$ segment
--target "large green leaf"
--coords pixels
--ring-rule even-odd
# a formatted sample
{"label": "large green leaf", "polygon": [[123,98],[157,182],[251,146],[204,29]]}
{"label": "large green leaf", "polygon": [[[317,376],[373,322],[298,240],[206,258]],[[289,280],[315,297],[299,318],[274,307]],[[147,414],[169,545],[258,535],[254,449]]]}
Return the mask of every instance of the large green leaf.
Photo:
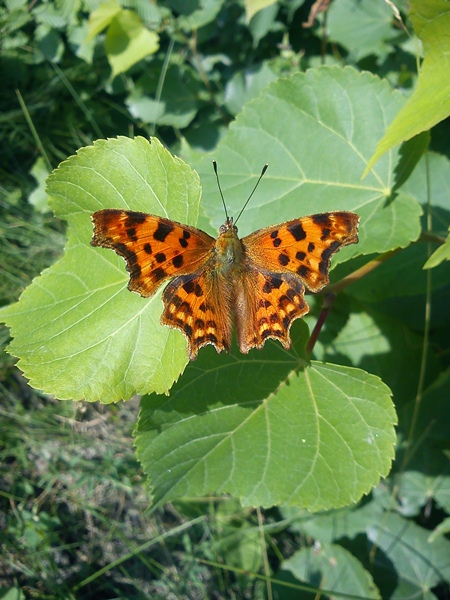
{"label": "large green leaf", "polygon": [[450,162],[448,158],[433,152],[426,152],[422,157],[408,179],[401,187],[401,191],[407,195],[416,199],[422,206],[424,210],[430,211],[432,219],[432,231],[442,236],[447,233],[448,227],[450,220]]}
{"label": "large green leaf", "polygon": [[[327,331],[332,328],[333,322],[328,323],[315,348],[315,356],[324,361],[355,366],[377,375],[390,386],[395,398],[397,406],[409,401],[415,396],[419,382],[421,361],[423,360],[423,337],[412,331],[398,320],[378,312],[369,304],[361,305],[357,302],[350,302],[348,318],[339,331]],[[430,350],[428,376],[436,375],[436,363],[434,355]]]}
{"label": "large green leaf", "polygon": [[329,39],[340,44],[349,51],[351,60],[356,62],[372,54],[382,59],[392,50],[392,40],[398,36],[398,30],[393,27],[393,12],[386,2],[369,0],[340,0],[336,2],[331,2],[328,12],[327,27]]}
{"label": "large green leaf", "polygon": [[[389,470],[393,454],[395,413],[391,403],[389,389],[377,378],[357,369],[314,363],[308,367],[299,354],[288,354],[279,344],[270,343],[261,351],[253,351],[247,356],[232,353],[218,363],[213,349],[205,350],[186,370],[182,380],[173,387],[170,397],[150,396],[143,399],[136,434],[136,444],[139,458],[152,483],[155,500],[160,503],[187,495],[203,495],[210,492],[229,493],[239,498],[244,505],[270,505],[284,503],[317,510],[349,504],[371,489]],[[294,349],[300,353],[305,339],[305,324],[294,329]],[[303,338],[297,337],[299,328]]]}
{"label": "large green leaf", "polygon": [[1,310],[0,317],[10,326],[13,339],[9,351],[20,358],[19,365],[34,386],[62,398],[114,401],[151,390],[165,393],[179,376],[187,361],[184,339],[177,333],[159,325],[162,305],[159,295],[146,299],[127,291],[128,274],[123,260],[110,250],[90,247],[92,233],[91,213],[102,208],[126,208],[154,213],[192,224],[196,222],[200,192],[198,177],[186,164],[174,157],[156,140],[119,138],[115,140],[101,141],[81,150],[55,170],[48,180],[48,189],[55,214],[69,222],[67,247],[62,259],[36,279],[22,295],[18,303]]}
{"label": "large green leaf", "polygon": [[296,507],[289,507],[283,506],[281,510],[283,517],[291,522],[292,529],[308,537],[323,543],[335,542],[342,539],[353,540],[362,534],[365,536],[367,528],[375,522],[379,522],[383,519],[386,509],[392,510],[392,498],[384,481],[372,491],[370,500],[363,499],[359,504],[338,509],[330,510],[314,514]]}
{"label": "large green leaf", "polygon": [[[406,157],[393,150],[381,160],[363,181],[361,177],[378,138],[384,131],[386,124],[398,111],[404,102],[400,93],[391,90],[387,83],[368,73],[361,73],[351,68],[341,69],[324,67],[295,75],[288,79],[281,79],[269,85],[260,96],[245,107],[215,151],[223,191],[231,216],[238,213],[251,190],[265,162],[269,162],[269,169],[239,223],[242,233],[248,233],[255,228],[317,212],[346,209],[361,214],[360,244],[344,248],[335,258],[335,263],[355,255],[382,252],[407,245],[419,236],[421,208],[415,199],[405,193],[391,194],[397,185],[397,171]],[[204,210],[217,228],[225,220],[209,156],[199,164],[204,191]],[[401,169],[401,179],[405,180],[405,173]]]}
{"label": "large green leaf", "polygon": [[450,71],[450,49],[448,35],[450,28],[450,7],[447,0],[411,0],[411,7],[410,18],[416,33],[423,43],[424,51],[424,59],[417,83],[416,89],[405,105],[391,122],[369,162],[367,169],[371,168],[382,155],[401,142],[409,139],[418,134],[431,128],[450,114],[450,79],[448,75]]}
{"label": "large green leaf", "polygon": [[282,563],[282,568],[291,572],[298,580],[303,581],[320,590],[325,597],[334,598],[342,597],[339,594],[349,594],[363,598],[381,598],[380,594],[375,585],[371,575],[355,557],[345,549],[335,544],[321,544],[313,548],[304,548],[300,550],[287,560]]}
{"label": "large green leaf", "polygon": [[389,598],[397,600],[416,597],[425,599],[437,598],[429,590],[434,587],[440,582],[450,580],[450,543],[448,539],[438,538],[433,543],[428,542],[429,531],[417,525],[413,521],[404,519],[395,513],[391,513],[379,522],[373,524],[368,530],[368,537],[377,549],[375,559],[379,572],[378,582],[384,579],[386,583],[394,584],[395,589],[390,591]]}

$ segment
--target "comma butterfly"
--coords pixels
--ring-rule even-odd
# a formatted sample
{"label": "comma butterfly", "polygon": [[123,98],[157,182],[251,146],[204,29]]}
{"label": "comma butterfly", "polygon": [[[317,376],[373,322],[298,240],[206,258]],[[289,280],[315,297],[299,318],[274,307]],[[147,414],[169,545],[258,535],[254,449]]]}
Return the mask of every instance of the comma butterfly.
{"label": "comma butterfly", "polygon": [[[291,342],[289,331],[292,322],[308,312],[309,308],[304,298],[305,286],[312,292],[319,292],[329,281],[330,257],[343,246],[358,242],[359,216],[351,212],[342,211],[314,214],[258,230],[240,240],[235,222],[227,215],[216,239],[199,229],[158,216],[126,210],[104,209],[93,213],[94,233],[91,245],[112,249],[125,259],[130,277],[128,288],[144,297],[151,297],[162,283],[172,279],[163,292],[164,310],[160,322],[170,327],[180,329],[187,338],[189,359],[196,359],[199,349],[208,344],[213,344],[218,352],[230,349],[234,322],[240,351],[247,354],[251,348],[262,348],[267,339],[276,338],[288,350]],[[261,172],[260,180],[268,165]]]}

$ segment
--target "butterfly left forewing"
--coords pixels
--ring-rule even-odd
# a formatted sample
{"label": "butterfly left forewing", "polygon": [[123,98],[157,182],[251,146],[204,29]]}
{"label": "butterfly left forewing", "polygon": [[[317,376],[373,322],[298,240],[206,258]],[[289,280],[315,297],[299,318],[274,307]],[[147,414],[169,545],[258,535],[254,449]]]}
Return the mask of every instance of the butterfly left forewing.
{"label": "butterfly left forewing", "polygon": [[92,216],[94,227],[94,234],[90,244],[112,249],[125,258],[130,276],[128,288],[145,297],[151,296],[163,282],[176,275],[188,274],[197,271],[207,258],[216,240],[199,229],[160,217],[139,212],[111,209],[96,211]]}
{"label": "butterfly left forewing", "polygon": [[311,215],[259,230],[242,239],[250,260],[259,268],[275,273],[292,273],[299,277],[310,291],[317,292],[329,283],[330,257],[343,246],[358,242],[358,232],[359,216],[350,212],[340,211]]}

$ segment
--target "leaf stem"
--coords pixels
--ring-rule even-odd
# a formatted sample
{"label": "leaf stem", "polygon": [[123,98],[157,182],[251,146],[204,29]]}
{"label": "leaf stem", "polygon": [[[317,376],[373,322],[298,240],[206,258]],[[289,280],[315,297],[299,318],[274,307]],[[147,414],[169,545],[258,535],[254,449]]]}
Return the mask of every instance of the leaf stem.
{"label": "leaf stem", "polygon": [[320,333],[336,297],[335,293],[330,292],[325,295],[323,302],[321,311],[317,321],[306,346],[306,352],[308,358],[311,355]]}
{"label": "leaf stem", "polygon": [[361,267],[335,283],[326,287],[324,299],[320,315],[312,332],[306,347],[306,352],[308,357],[310,356],[316,343],[330,310],[335,300],[336,294],[344,289],[353,282],[358,280],[372,271],[401,250],[401,247],[397,249],[387,252],[370,261]]}

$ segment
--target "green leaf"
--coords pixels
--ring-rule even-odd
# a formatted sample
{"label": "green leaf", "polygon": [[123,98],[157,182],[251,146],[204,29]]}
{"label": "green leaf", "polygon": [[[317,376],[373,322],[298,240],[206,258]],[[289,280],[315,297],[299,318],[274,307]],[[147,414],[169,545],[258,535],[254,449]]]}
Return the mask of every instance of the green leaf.
{"label": "green leaf", "polygon": [[279,6],[275,3],[265,7],[254,15],[250,21],[248,27],[253,39],[253,47],[256,47],[263,38],[271,31],[275,29],[282,29],[283,27],[280,23],[276,24],[276,17],[279,11]]}
{"label": "green leaf", "polygon": [[[381,160],[365,180],[360,179],[378,137],[384,130],[386,121],[394,116],[405,101],[399,93],[391,90],[387,83],[370,74],[358,72],[351,68],[341,69],[324,67],[295,75],[288,79],[280,79],[263,90],[259,96],[245,107],[215,151],[221,183],[230,215],[237,215],[253,187],[264,163],[269,162],[269,169],[239,223],[241,232],[245,234],[257,228],[312,213],[336,210],[352,210],[361,216],[359,244],[342,249],[332,262],[337,263],[357,254],[369,254],[406,246],[420,235],[420,207],[415,199],[405,193],[391,194],[396,185],[396,170],[401,158],[398,150],[392,151]],[[208,156],[198,166],[203,185],[205,201],[203,206],[216,228],[223,222],[223,213],[210,160]]]}
{"label": "green leaf", "polygon": [[214,551],[216,555],[220,555],[225,564],[236,567],[237,569],[255,573],[258,572],[262,565],[262,555],[261,534],[259,530],[250,523],[247,517],[247,512],[243,510],[238,501],[228,497],[226,501],[219,504],[215,512],[215,518],[220,526],[221,536],[213,545]]}
{"label": "green leaf", "polygon": [[47,169],[46,163],[43,157],[39,157],[34,164],[30,172],[36,180],[38,185],[29,196],[28,200],[35,208],[37,210],[42,213],[48,212],[50,209],[48,205],[48,198],[45,187],[45,183],[49,173]]}
{"label": "green leaf", "polygon": [[182,371],[187,361],[185,341],[181,335],[159,324],[162,307],[160,295],[145,299],[127,290],[128,274],[123,260],[110,250],[91,247],[92,227],[90,214],[101,208],[123,208],[154,213],[193,225],[197,220],[200,191],[198,176],[179,159],[175,158],[156,140],[118,138],[113,140],[103,140],[83,149],[60,165],[48,179],[48,189],[55,214],[69,222],[67,246],[63,258],[33,282],[22,295],[18,303],[2,309],[0,314],[10,328],[13,338],[9,351],[20,359],[19,365],[32,385],[62,399],[85,399],[110,402],[148,391],[166,392]]}
{"label": "green leaf", "polygon": [[[397,405],[409,401],[415,394],[418,386],[423,347],[423,338],[392,317],[377,312],[375,307],[368,304],[361,305],[357,302],[351,302],[347,320],[338,332],[328,330],[328,323],[315,348],[315,356],[324,361],[358,367],[379,376],[392,389]],[[434,362],[432,352],[428,362],[430,371],[434,371]],[[374,289],[369,285],[369,290]]]}
{"label": "green leaf", "polygon": [[[413,458],[409,461],[404,472],[400,473],[397,478],[398,488],[398,497],[401,503],[402,514],[406,516],[416,516],[423,507],[433,500],[446,512],[450,512],[450,463],[447,457],[440,451],[436,452],[436,447],[427,440],[415,452]],[[442,414],[442,418],[446,418],[447,412]],[[426,423],[431,424],[428,418]]]}
{"label": "green leaf", "polygon": [[450,233],[443,244],[435,250],[425,264],[423,268],[426,269],[431,269],[436,267],[445,261],[450,260]]}
{"label": "green leaf", "polygon": [[402,186],[400,191],[405,194],[417,200],[426,211],[430,210],[432,221],[432,230],[442,235],[448,230],[449,218],[450,176],[450,160],[446,157],[433,152],[427,152],[422,157],[408,179]]}
{"label": "green leaf", "polygon": [[252,18],[256,13],[269,6],[276,4],[277,0],[245,0],[245,4],[246,18],[248,24]]}
{"label": "green leaf", "polygon": [[[143,399],[136,434],[138,456],[151,481],[156,502],[161,503],[184,496],[201,495],[212,492],[227,493],[239,498],[243,505],[266,506],[283,503],[318,510],[345,505],[357,499],[388,473],[393,455],[395,413],[389,395],[389,389],[377,378],[357,369],[314,363],[308,367],[298,355],[288,354],[279,344],[269,343],[263,350],[250,352],[248,356],[232,353],[218,364],[212,349],[203,351],[196,362],[189,365],[181,381],[173,389],[169,398],[151,396]],[[300,350],[306,338],[305,324],[300,323],[303,333],[300,339],[296,328],[294,348]]]}
{"label": "green leaf", "polygon": [[448,533],[450,533],[450,517],[448,517],[438,525],[430,535],[428,539],[429,542],[434,542],[437,538],[442,536]]}
{"label": "green leaf", "polygon": [[244,105],[258,95],[262,89],[278,78],[270,67],[267,62],[257,65],[253,65],[249,68],[238,71],[228,82],[225,91],[224,103],[230,113],[235,114],[239,113]]}
{"label": "green leaf", "polygon": [[304,548],[297,552],[290,558],[282,563],[282,569],[290,571],[298,580],[308,583],[322,592],[321,596],[325,595],[329,597],[340,597],[340,594],[349,594],[363,598],[382,598],[370,574],[350,552],[338,545],[332,544],[320,544],[312,548]]}
{"label": "green leaf", "polygon": [[366,173],[383,154],[401,142],[409,139],[421,132],[428,130],[450,114],[450,79],[447,75],[450,71],[450,51],[448,41],[448,32],[450,28],[450,8],[447,0],[411,0],[411,7],[410,18],[416,33],[423,43],[424,51],[424,59],[417,83],[416,89],[405,105],[398,113],[385,132],[367,166]]}
{"label": "green leaf", "polygon": [[126,71],[142,59],[151,54],[156,53],[159,47],[159,37],[157,33],[149,30],[145,27],[140,18],[135,12],[128,10],[122,10],[115,15],[107,31],[105,43],[105,48],[108,60],[112,69],[112,78],[119,74]]}
{"label": "green leaf", "polygon": [[377,549],[375,560],[378,566],[380,574],[385,580],[395,582],[396,589],[390,591],[389,597],[394,599],[419,597],[430,599],[436,597],[428,591],[442,581],[450,579],[450,540],[440,538],[431,543],[428,541],[429,531],[417,525],[413,521],[404,519],[398,515],[392,513],[386,515],[382,521],[374,523],[368,530],[368,537]]}
{"label": "green leaf", "polygon": [[[443,509],[450,513],[450,465],[446,451],[448,444],[448,416],[450,408],[450,369],[446,369],[424,393],[415,425],[414,437],[411,443],[414,451],[408,461],[406,471],[399,473],[400,497],[405,510],[413,513],[432,498]],[[407,432],[410,428],[413,415],[417,410],[414,400],[402,409],[402,429]]]}
{"label": "green leaf", "polygon": [[186,66],[171,65],[167,70],[159,100],[155,99],[161,76],[162,64],[158,61],[154,61],[152,68],[147,70],[146,74],[139,78],[126,101],[127,106],[130,112],[135,118],[140,119],[145,123],[153,123],[181,128],[187,127],[196,116],[199,106],[198,98],[200,85],[192,70]]}
{"label": "green leaf", "polygon": [[115,16],[121,12],[121,7],[116,0],[106,0],[101,2],[98,8],[90,14],[89,21],[89,32],[85,41],[89,41],[110,25]]}
{"label": "green leaf", "polygon": [[310,513],[295,507],[281,507],[283,517],[290,520],[292,529],[306,536],[323,543],[328,543],[345,538],[353,540],[361,534],[365,536],[367,527],[376,522],[381,522],[385,513],[386,508],[392,509],[392,501],[389,491],[383,481],[379,486],[372,491],[372,498],[366,502],[365,498],[357,505],[311,515]]}
{"label": "green leaf", "polygon": [[193,29],[198,29],[210,23],[216,18],[224,3],[224,0],[170,0],[169,4],[175,12],[181,14],[178,18],[178,24],[180,28],[189,31]]}
{"label": "green leaf", "polygon": [[[415,296],[426,291],[428,285],[427,273],[422,269],[428,257],[428,249],[426,243],[418,243],[403,250],[390,258],[359,280],[354,282],[349,291],[354,297],[366,302],[375,302],[382,299],[409,296]],[[450,281],[450,270],[446,264],[441,264],[436,267],[431,280],[431,289],[435,290],[446,286]],[[432,250],[437,247],[437,243],[430,243]]]}
{"label": "green leaf", "polygon": [[392,49],[392,40],[398,36],[398,31],[393,26],[393,12],[386,2],[369,0],[340,0],[336,2],[331,2],[327,15],[327,31],[329,39],[340,44],[349,51],[351,60],[357,62],[363,58],[373,54],[380,59],[385,58]]}

